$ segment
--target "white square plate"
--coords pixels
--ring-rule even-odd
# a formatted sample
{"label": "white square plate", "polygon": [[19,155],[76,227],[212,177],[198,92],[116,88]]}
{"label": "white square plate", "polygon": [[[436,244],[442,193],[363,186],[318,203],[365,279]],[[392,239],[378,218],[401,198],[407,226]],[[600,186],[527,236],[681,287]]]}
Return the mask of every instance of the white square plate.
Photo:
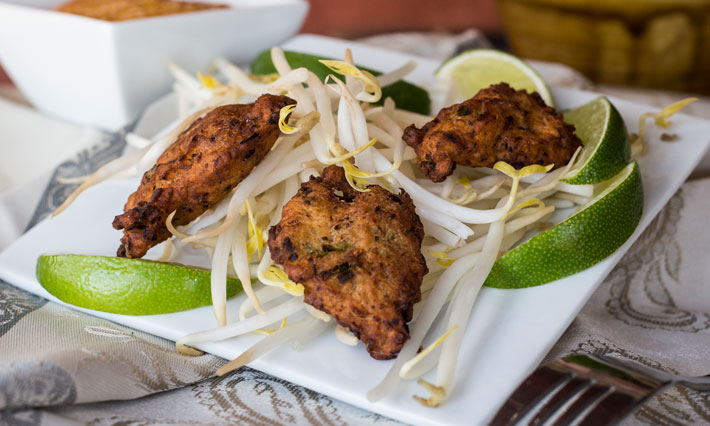
{"label": "white square plate", "polygon": [[[441,407],[434,409],[421,406],[410,396],[427,393],[413,382],[405,382],[396,393],[377,403],[368,402],[365,395],[385,374],[392,362],[371,360],[362,344],[352,348],[341,344],[329,333],[323,335],[303,351],[297,352],[288,347],[277,349],[249,365],[254,368],[363,408],[412,424],[443,424],[460,425],[481,424],[489,420],[510,393],[540,361],[567,327],[599,284],[691,172],[708,146],[710,122],[683,115],[673,116],[673,126],[665,131],[678,134],[678,141],[672,143],[660,142],[660,129],[650,129],[649,150],[639,161],[645,192],[645,210],[639,227],[627,243],[604,261],[580,273],[540,287],[518,290],[484,289],[478,298],[462,346],[454,393]],[[65,212],[56,218],[44,221],[31,230],[0,255],[0,278],[31,292],[55,301],[36,281],[34,272],[37,257],[44,253],[76,253],[100,255],[114,255],[121,234],[110,227],[113,216],[121,212],[126,198],[137,186],[137,178],[105,182],[87,191]],[[206,307],[174,314],[133,317],[83,310],[94,315],[173,340],[192,332],[216,326],[211,307]],[[411,59],[408,55],[321,37],[300,36],[287,43],[285,48],[336,57],[341,56],[345,47],[351,47],[357,63],[384,71],[392,69]],[[204,350],[225,358],[234,358],[260,337],[244,336],[234,340],[200,346]],[[596,97],[594,93],[556,89],[553,94],[560,109],[578,106]],[[635,131],[639,116],[651,108],[612,98],[631,131]],[[438,63],[416,57],[420,65],[410,78],[412,82],[424,83],[430,80]],[[233,318],[242,297],[229,301],[230,312]]]}

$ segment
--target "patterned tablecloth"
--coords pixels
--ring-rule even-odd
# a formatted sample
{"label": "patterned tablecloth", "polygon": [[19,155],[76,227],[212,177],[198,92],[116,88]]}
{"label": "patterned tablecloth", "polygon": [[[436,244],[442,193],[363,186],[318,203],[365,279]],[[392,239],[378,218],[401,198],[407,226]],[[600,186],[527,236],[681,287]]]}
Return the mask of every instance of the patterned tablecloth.
{"label": "patterned tablecloth", "polygon": [[[71,310],[14,288],[10,283],[0,283],[0,425],[72,424],[121,425],[172,424],[231,424],[264,425],[299,424],[398,424],[390,420],[245,367],[225,377],[215,378],[212,373],[225,361],[210,355],[186,358],[175,351],[173,342]],[[634,360],[665,371],[689,375],[710,374],[710,282],[710,229],[704,224],[710,207],[710,178],[687,181],[597,291],[547,357],[568,353],[603,353]],[[99,135],[92,146],[55,168],[33,214],[24,221],[29,228],[48,214],[70,193],[74,186],[59,182],[64,177],[83,175],[120,154],[125,146],[123,132]],[[698,392],[677,386],[651,400],[627,420],[625,424],[710,424],[710,392]],[[388,46],[444,58],[462,46],[470,47],[484,42],[474,31],[459,36],[403,35],[370,39],[370,43]],[[590,83],[571,70],[547,64],[545,78],[557,84],[573,87],[590,87]],[[648,104],[665,105],[676,96],[656,93],[643,99]],[[694,113],[710,111],[710,102],[695,107]],[[0,204],[7,201],[0,192]],[[601,88],[610,91],[623,89]]]}

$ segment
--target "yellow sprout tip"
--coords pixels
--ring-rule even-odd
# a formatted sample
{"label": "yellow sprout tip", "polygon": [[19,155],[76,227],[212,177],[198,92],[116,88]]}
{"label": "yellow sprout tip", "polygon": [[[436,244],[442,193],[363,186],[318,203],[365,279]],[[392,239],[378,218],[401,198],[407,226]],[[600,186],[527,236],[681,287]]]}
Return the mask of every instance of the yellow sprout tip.
{"label": "yellow sprout tip", "polygon": [[296,283],[290,280],[287,275],[284,271],[272,265],[267,269],[266,274],[271,279],[275,281],[281,281],[283,290],[294,296],[300,296],[304,294],[304,288],[302,284]]}
{"label": "yellow sprout tip", "polygon": [[545,205],[544,202],[538,199],[534,198],[525,201],[521,203],[513,209],[507,213],[504,217],[504,219],[508,217],[521,209],[533,206],[543,207],[544,209]]}
{"label": "yellow sprout tip", "polygon": [[512,178],[517,177],[521,178],[537,173],[546,173],[554,167],[554,163],[546,166],[537,165],[537,164],[526,166],[521,169],[517,171],[513,166],[503,161],[498,161],[493,168],[499,171]]}
{"label": "yellow sprout tip", "polygon": [[[345,176],[347,181],[352,188],[359,192],[367,192],[370,190],[366,187],[371,184],[363,179],[352,176],[347,170],[347,166],[344,166],[345,172]],[[351,164],[346,161],[342,164]]]}
{"label": "yellow sprout tip", "polygon": [[[377,138],[374,138],[364,145],[359,147],[352,151],[345,151],[345,148],[342,148],[342,145],[336,144],[333,145],[338,152],[333,153],[335,154],[339,154],[344,151],[345,153],[332,158],[328,163],[333,164],[344,162],[347,160],[371,147],[377,142]],[[359,176],[362,177],[371,177],[369,173],[368,176]],[[361,171],[359,173],[367,173]]]}
{"label": "yellow sprout tip", "polygon": [[382,97],[382,91],[377,78],[367,71],[359,69],[355,66],[342,61],[321,59],[320,62],[333,71],[339,74],[353,77],[360,81],[365,85],[365,90],[371,95],[366,99],[358,98],[361,100],[365,100],[368,102],[376,102]]}
{"label": "yellow sprout tip", "polygon": [[499,171],[512,178],[516,176],[516,171],[514,167],[507,163],[503,161],[499,161],[497,162],[496,162],[493,168],[498,171]]}
{"label": "yellow sprout tip", "polygon": [[664,128],[668,127],[672,123],[666,119],[678,112],[686,106],[691,103],[699,99],[695,97],[690,97],[674,103],[666,107],[657,114],[656,115],[656,124]]}
{"label": "yellow sprout tip", "polygon": [[213,76],[208,75],[204,75],[199,72],[198,71],[197,76],[198,80],[203,84],[203,86],[211,90],[213,90],[217,88],[221,85]]}
{"label": "yellow sprout tip", "polygon": [[302,284],[289,281],[291,282],[288,282],[284,283],[284,287],[287,292],[292,295],[296,296],[300,296],[304,294],[304,287]]}
{"label": "yellow sprout tip", "polygon": [[447,247],[446,249],[442,251],[438,251],[428,250],[429,254],[436,258],[445,259],[451,259],[448,255],[448,251],[449,251],[453,248],[451,247]]}
{"label": "yellow sprout tip", "polygon": [[456,182],[463,186],[467,188],[471,188],[472,187],[471,182],[469,178],[465,176],[461,176],[456,179]]}
{"label": "yellow sprout tip", "polygon": [[283,134],[293,134],[300,130],[296,127],[289,126],[287,123],[287,119],[290,113],[296,108],[297,104],[292,104],[282,107],[279,114],[279,128]]}
{"label": "yellow sprout tip", "polygon": [[250,258],[254,253],[254,252],[258,252],[258,257],[260,260],[263,245],[264,245],[262,233],[257,225],[250,202],[246,199],[245,204],[249,220],[248,226],[250,235],[250,237],[247,242],[247,253]]}
{"label": "yellow sprout tip", "polygon": [[263,83],[272,83],[276,81],[280,77],[280,73],[272,73],[270,74],[260,75],[250,74],[249,76],[252,81],[260,82]]}
{"label": "yellow sprout tip", "polygon": [[531,165],[524,167],[518,172],[520,177],[523,178],[530,175],[538,173],[546,173],[554,167],[554,163],[546,166],[536,165]]}
{"label": "yellow sprout tip", "polygon": [[404,364],[400,370],[400,377],[405,378],[407,373],[417,364],[442,343],[447,339],[456,328],[458,328],[458,325],[454,325],[444,334],[437,339],[425,349]]}
{"label": "yellow sprout tip", "polygon": [[441,259],[437,258],[436,261],[439,265],[445,268],[449,268],[454,262],[454,259]]}
{"label": "yellow sprout tip", "polygon": [[318,61],[333,71],[342,75],[346,75],[356,77],[361,77],[361,71],[355,66],[342,61],[334,60],[328,60],[322,59]]}

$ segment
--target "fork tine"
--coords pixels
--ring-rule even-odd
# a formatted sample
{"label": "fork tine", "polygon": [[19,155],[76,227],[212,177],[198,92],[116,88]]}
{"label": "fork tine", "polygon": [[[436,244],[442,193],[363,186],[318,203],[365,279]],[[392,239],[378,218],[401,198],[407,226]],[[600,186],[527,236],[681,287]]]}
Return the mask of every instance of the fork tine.
{"label": "fork tine", "polygon": [[[559,417],[554,420],[553,426],[564,426],[572,424],[579,416],[584,414],[589,409],[596,406],[602,398],[612,390],[609,386],[599,385],[594,384],[587,389],[572,402],[571,405],[564,410]],[[598,422],[595,420],[594,425],[610,425],[614,423]],[[585,418],[591,418],[589,415]]]}
{"label": "fork tine", "polygon": [[610,394],[589,411],[581,421],[578,426],[593,426],[601,424],[610,425],[617,424],[634,411],[634,409],[642,404],[650,398],[668,386],[660,386],[643,397],[637,397],[629,394],[616,391]]}
{"label": "fork tine", "polygon": [[499,426],[512,425],[521,418],[547,396],[553,392],[562,384],[568,381],[572,378],[572,374],[564,371],[559,371],[548,366],[543,366],[534,371],[531,375],[526,378],[511,395],[490,423],[489,426]]}
{"label": "fork tine", "polygon": [[538,425],[542,424],[553,416],[566,402],[571,400],[579,393],[583,392],[591,385],[591,381],[581,378],[575,377],[568,382],[547,401],[544,404],[529,423],[529,425]]}

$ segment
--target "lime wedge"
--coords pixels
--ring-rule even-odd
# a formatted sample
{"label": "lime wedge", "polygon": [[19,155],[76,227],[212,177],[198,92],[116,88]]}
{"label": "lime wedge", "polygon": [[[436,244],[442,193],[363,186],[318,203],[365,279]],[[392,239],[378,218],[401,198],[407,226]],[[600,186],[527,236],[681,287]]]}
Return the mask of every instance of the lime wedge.
{"label": "lime wedge", "polygon": [[[50,293],[64,302],[85,308],[106,312],[129,315],[147,315],[177,312],[211,304],[210,271],[203,269],[176,264],[124,258],[80,255],[41,255],[37,261],[36,273],[39,283]],[[233,278],[227,278],[227,296],[232,297],[242,289],[240,281]]]}
{"label": "lime wedge", "polygon": [[575,133],[583,143],[584,147],[578,160],[578,164],[563,181],[572,184],[595,184],[611,178],[617,174],[628,164],[630,156],[630,144],[627,131],[623,120],[619,113],[606,97],[600,97],[588,103],[564,113],[565,121],[575,126]]}
{"label": "lime wedge", "polygon": [[[428,92],[425,89],[407,82],[401,80],[386,86],[382,87],[382,100],[377,104],[381,104],[388,96],[392,98],[398,108],[421,114],[429,115],[431,102]],[[321,59],[332,59],[325,57],[290,51],[285,51],[285,56],[291,68],[305,67],[317,75],[322,81],[329,74],[334,72],[318,61]],[[276,70],[271,59],[270,51],[266,50],[259,54],[254,60],[251,65],[251,73],[258,75],[266,75],[275,73]],[[376,76],[383,73],[367,68],[358,66],[359,68],[367,71]]]}
{"label": "lime wedge", "polygon": [[452,96],[449,103],[457,103],[472,97],[482,89],[503,82],[507,83],[516,90],[525,90],[530,93],[538,92],[547,105],[554,106],[553,99],[547,86],[539,74],[525,62],[512,55],[498,50],[484,49],[475,49],[463,52],[445,61],[435,72],[436,78],[450,85]]}
{"label": "lime wedge", "polygon": [[537,235],[505,254],[496,261],[485,283],[489,287],[512,289],[536,286],[560,279],[583,270],[599,262],[611,254],[629,238],[637,227],[643,211],[644,197],[640,171],[635,161],[625,167],[617,176],[599,185],[597,193],[593,199],[561,223]]}

